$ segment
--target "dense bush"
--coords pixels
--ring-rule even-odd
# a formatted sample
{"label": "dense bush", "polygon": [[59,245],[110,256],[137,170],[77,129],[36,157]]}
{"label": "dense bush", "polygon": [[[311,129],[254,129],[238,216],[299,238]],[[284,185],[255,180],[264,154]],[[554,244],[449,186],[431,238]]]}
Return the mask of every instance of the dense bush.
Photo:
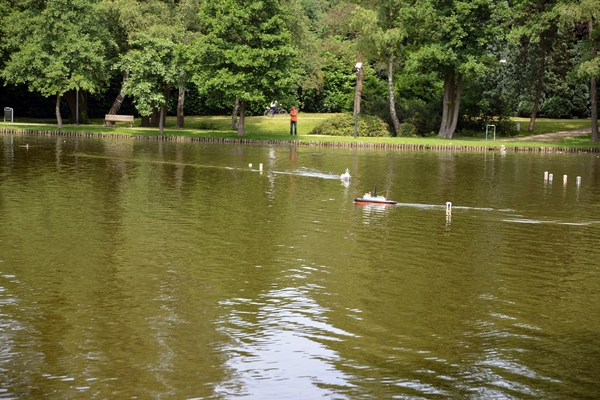
{"label": "dense bush", "polygon": [[522,100],[518,103],[516,111],[516,116],[526,118],[531,116],[533,109],[533,102],[528,100]]}
{"label": "dense bush", "polygon": [[[441,110],[433,103],[426,103],[425,101],[418,99],[400,99],[397,108],[398,117],[401,122],[405,122],[415,127],[415,134],[419,134],[423,136],[435,131],[438,132],[441,121]],[[400,132],[398,136],[403,136]]]}
{"label": "dense bush", "polygon": [[[354,119],[352,114],[342,114],[327,119],[312,130],[310,134],[319,134],[337,136],[354,136]],[[388,125],[379,117],[367,115],[361,115],[358,120],[357,131],[357,136],[366,137],[381,137],[390,136]]]}
{"label": "dense bush", "polygon": [[417,129],[414,124],[408,123],[401,123],[399,127],[398,135],[396,136],[407,137],[413,137],[417,136]]}
{"label": "dense bush", "polygon": [[557,96],[553,96],[548,99],[541,104],[541,114],[546,118],[570,118],[573,106],[569,99],[563,97]]}

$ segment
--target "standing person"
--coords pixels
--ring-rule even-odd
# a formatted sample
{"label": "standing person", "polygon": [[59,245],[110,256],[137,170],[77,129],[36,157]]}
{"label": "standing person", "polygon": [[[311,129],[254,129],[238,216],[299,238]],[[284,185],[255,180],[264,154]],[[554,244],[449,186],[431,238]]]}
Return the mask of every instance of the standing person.
{"label": "standing person", "polygon": [[289,113],[291,118],[290,123],[290,135],[297,135],[297,122],[298,110],[294,107],[296,106],[292,106],[290,111]]}

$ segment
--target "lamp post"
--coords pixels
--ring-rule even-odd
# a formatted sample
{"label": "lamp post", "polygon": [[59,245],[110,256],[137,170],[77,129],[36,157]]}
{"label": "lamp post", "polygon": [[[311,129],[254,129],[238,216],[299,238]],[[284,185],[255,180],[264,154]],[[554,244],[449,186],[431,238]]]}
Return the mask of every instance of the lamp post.
{"label": "lamp post", "polygon": [[362,68],[362,64],[363,63],[359,62],[355,64],[356,76],[356,88],[355,92],[354,109],[354,139],[358,138],[357,137],[357,133],[358,111],[358,101],[359,95],[358,88],[360,69]]}

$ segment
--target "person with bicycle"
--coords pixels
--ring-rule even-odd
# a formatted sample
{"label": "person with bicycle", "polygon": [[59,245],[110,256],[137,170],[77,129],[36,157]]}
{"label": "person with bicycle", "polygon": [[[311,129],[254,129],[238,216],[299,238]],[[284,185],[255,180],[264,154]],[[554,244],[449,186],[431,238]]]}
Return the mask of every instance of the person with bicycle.
{"label": "person with bicycle", "polygon": [[277,108],[278,102],[276,101],[272,101],[270,105],[271,109],[271,116],[275,116],[277,113]]}
{"label": "person with bicycle", "polygon": [[290,112],[289,111],[290,117],[290,135],[297,135],[297,121],[298,111],[295,106],[292,106]]}

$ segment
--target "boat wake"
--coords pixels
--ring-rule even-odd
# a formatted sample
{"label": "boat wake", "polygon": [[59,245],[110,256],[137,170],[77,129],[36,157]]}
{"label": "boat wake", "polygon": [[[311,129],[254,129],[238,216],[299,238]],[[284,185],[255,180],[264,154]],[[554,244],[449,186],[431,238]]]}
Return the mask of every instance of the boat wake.
{"label": "boat wake", "polygon": [[340,180],[340,174],[328,174],[314,171],[302,170],[296,170],[294,171],[270,171],[270,173],[284,175],[293,175],[318,178]]}

